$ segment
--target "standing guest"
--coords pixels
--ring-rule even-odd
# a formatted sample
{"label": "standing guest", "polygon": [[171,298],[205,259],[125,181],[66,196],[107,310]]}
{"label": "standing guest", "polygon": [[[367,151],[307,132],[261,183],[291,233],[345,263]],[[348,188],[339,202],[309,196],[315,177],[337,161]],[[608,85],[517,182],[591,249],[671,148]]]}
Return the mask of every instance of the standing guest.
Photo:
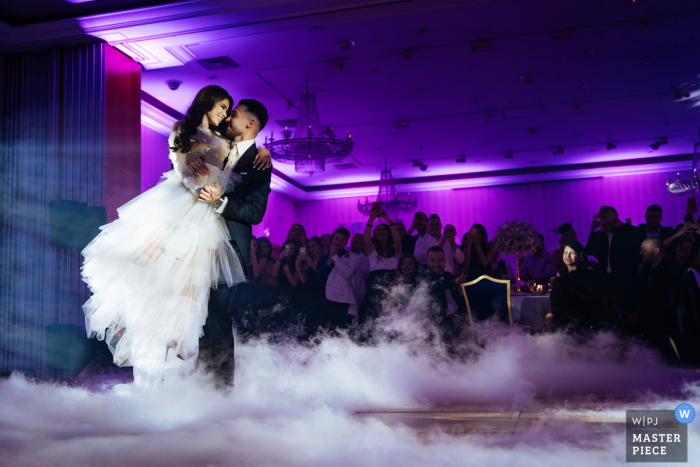
{"label": "standing guest", "polygon": [[618,319],[624,323],[634,311],[635,303],[635,282],[640,261],[639,250],[644,237],[637,228],[621,222],[615,208],[608,206],[602,206],[591,224],[591,231],[585,249],[586,253],[596,258],[597,262],[595,269],[605,275],[606,293],[614,302]]}
{"label": "standing guest", "polygon": [[320,237],[314,236],[308,240],[308,244],[306,254],[300,254],[297,259],[296,264],[296,274],[299,280],[298,292],[301,299],[299,301],[299,311],[303,316],[304,323],[307,331],[306,336],[315,333],[319,324],[319,315],[322,310],[322,304],[325,298],[325,289],[321,289],[316,278],[316,269],[323,251]]}
{"label": "standing guest", "polygon": [[[385,211],[381,209],[374,209],[370,214],[363,238],[364,248],[368,255],[369,261],[369,275],[366,282],[367,286],[363,304],[363,312],[364,318],[378,316],[381,306],[381,302],[385,296],[385,289],[394,278],[402,246],[400,237],[394,223]],[[388,224],[377,224],[371,237],[373,221],[382,216]]]}
{"label": "standing guest", "polygon": [[438,214],[431,214],[428,223],[428,234],[417,241],[415,249],[415,256],[418,261],[422,263],[427,263],[427,252],[432,246],[437,246],[443,249],[445,254],[445,270],[451,274],[454,274],[455,262],[460,263],[464,262],[464,255],[455,242],[456,230],[453,225],[447,225],[443,234],[442,230],[442,225]]}
{"label": "standing guest", "polygon": [[[426,214],[422,212],[416,212],[413,217],[413,222],[406,234],[402,236],[402,252],[413,254],[415,253],[415,247],[418,240],[428,235],[428,218]],[[413,231],[416,231],[418,235],[412,236]]]}
{"label": "standing guest", "polygon": [[267,237],[260,237],[252,244],[251,259],[251,263],[253,275],[251,282],[253,283],[272,286],[276,285],[276,277],[273,273],[273,269],[275,261],[272,256],[272,245]]}
{"label": "standing guest", "polygon": [[401,238],[402,242],[402,252],[403,250],[403,240],[407,233],[406,227],[405,226],[403,222],[399,220],[395,222],[395,225],[399,233],[399,237]]}
{"label": "standing guest", "polygon": [[515,281],[515,274],[510,264],[505,261],[500,259],[500,251],[495,248],[492,244],[492,242],[489,242],[489,249],[493,248],[493,254],[489,268],[490,268],[489,276],[496,279]]}
{"label": "standing guest", "polygon": [[[555,271],[560,274],[564,274],[568,272],[568,268],[564,263],[562,257],[563,248],[566,243],[573,242],[578,242],[577,234],[570,223],[565,223],[553,231],[560,233],[559,244],[559,249],[553,251],[552,255]],[[582,259],[584,263],[589,262],[584,252]]]}
{"label": "standing guest", "polygon": [[364,249],[364,235],[359,233],[354,234],[350,243],[350,251],[358,254],[362,257],[361,262],[360,270],[362,274],[364,280],[366,280],[370,273],[370,264],[369,257],[365,254]]}
{"label": "standing guest", "polygon": [[650,237],[643,241],[640,252],[642,263],[639,268],[637,287],[637,306],[634,318],[638,319],[639,329],[643,332],[650,343],[659,347],[665,355],[670,356],[674,353],[668,341],[669,336],[676,342],[680,342],[679,336],[680,332],[678,320],[677,308],[682,274],[680,270],[665,254],[664,244],[660,237]]}
{"label": "standing guest", "polygon": [[332,236],[328,234],[325,234],[321,236],[321,238],[323,249],[323,254],[328,254],[330,250],[332,241]]}
{"label": "standing guest", "polygon": [[300,254],[297,260],[298,265],[297,268],[297,275],[302,283],[307,283],[314,280],[317,265],[323,253],[323,247],[320,237],[314,236],[308,240],[307,252],[304,255]]}
{"label": "standing guest", "polygon": [[650,205],[647,209],[645,216],[646,224],[640,224],[638,227],[640,234],[643,238],[659,237],[663,241],[672,236],[674,232],[673,227],[662,227],[661,222],[663,218],[662,213],[662,208],[658,205]]}
{"label": "standing guest", "polygon": [[291,238],[284,243],[283,248],[273,267],[273,276],[277,278],[277,295],[280,302],[286,305],[284,312],[274,319],[274,326],[278,329],[289,324],[297,324],[298,318],[298,296],[295,289],[299,284],[299,280],[296,274],[296,264],[299,253],[300,243],[296,238]]}
{"label": "standing guest", "polygon": [[546,252],[544,236],[538,233],[538,241],[535,250],[533,254],[524,258],[520,267],[520,275],[523,280],[529,280],[533,279],[541,283],[547,283],[555,274],[555,269],[552,254]]}
{"label": "standing guest", "polygon": [[290,238],[294,238],[298,240],[301,247],[307,247],[307,243],[308,241],[305,229],[301,224],[295,223],[291,227],[288,233],[286,241],[290,239]]}
{"label": "standing guest", "polygon": [[596,219],[592,222],[590,235],[585,249],[587,253],[596,258],[598,271],[610,273],[635,273],[640,263],[639,248],[645,237],[641,235],[639,229],[621,222],[614,207],[602,206]]}
{"label": "standing guest", "polygon": [[493,248],[489,249],[488,235],[485,227],[480,224],[474,224],[469,231],[462,239],[462,249],[465,260],[464,262],[467,272],[467,277],[470,281],[488,273],[487,269],[491,262],[494,252]]}
{"label": "standing guest", "polygon": [[[360,270],[361,257],[357,253],[348,252],[346,248],[350,234],[346,228],[338,228],[333,235],[333,240],[329,254],[321,257],[317,271],[317,276],[326,277],[326,299],[321,325],[332,328],[342,328],[350,326],[357,315],[357,295],[364,294],[364,282]],[[321,263],[325,258],[326,262],[322,265]]]}
{"label": "standing guest", "polygon": [[600,328],[603,320],[601,311],[604,288],[601,273],[586,267],[584,248],[579,242],[574,241],[564,244],[562,258],[568,273],[555,278],[552,285],[551,298],[552,312],[545,317],[545,328],[550,329],[554,324],[558,327],[568,327],[572,330],[579,332],[586,332]]}

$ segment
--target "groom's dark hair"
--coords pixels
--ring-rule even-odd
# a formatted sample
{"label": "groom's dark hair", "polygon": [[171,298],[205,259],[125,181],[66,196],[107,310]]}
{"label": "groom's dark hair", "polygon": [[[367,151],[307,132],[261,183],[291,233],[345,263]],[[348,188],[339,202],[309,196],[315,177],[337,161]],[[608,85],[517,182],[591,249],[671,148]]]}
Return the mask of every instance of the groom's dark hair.
{"label": "groom's dark hair", "polygon": [[263,104],[258,101],[254,99],[243,99],[238,102],[238,105],[244,105],[247,107],[247,111],[253,115],[259,123],[261,131],[265,127],[268,121],[268,113],[266,108]]}

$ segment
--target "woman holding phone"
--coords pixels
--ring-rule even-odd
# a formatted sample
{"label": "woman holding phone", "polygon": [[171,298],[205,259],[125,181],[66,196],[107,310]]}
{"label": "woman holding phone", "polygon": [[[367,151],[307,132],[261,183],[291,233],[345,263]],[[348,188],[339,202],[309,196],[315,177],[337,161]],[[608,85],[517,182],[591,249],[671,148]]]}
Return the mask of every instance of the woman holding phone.
{"label": "woman holding phone", "polygon": [[[398,259],[401,254],[401,240],[397,227],[385,211],[380,207],[380,203],[374,203],[364,234],[364,248],[369,260],[369,267],[370,273],[367,279],[367,286],[363,306],[363,319],[377,316],[381,310],[381,302],[385,296],[385,289],[394,278],[398,264]],[[385,219],[387,223],[378,224],[372,233],[372,227],[375,220],[380,217]]]}

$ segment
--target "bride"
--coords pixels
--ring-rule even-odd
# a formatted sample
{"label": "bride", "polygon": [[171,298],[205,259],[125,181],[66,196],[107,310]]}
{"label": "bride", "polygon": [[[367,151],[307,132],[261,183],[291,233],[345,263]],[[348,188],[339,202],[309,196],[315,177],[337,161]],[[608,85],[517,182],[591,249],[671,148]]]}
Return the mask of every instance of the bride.
{"label": "bride", "polygon": [[[230,115],[234,99],[220,86],[207,86],[198,92],[183,121],[174,124],[169,140],[173,170],[164,174],[163,181],[118,209],[119,219],[101,228],[102,232],[83,250],[82,276],[93,295],[83,306],[88,336],[105,340],[114,356],[114,364],[133,367],[135,385],[150,386],[192,374],[197,360],[199,340],[206,317],[210,289],[224,282],[230,286],[245,281],[243,269],[231,244],[225,221],[217,214],[212,204],[198,201],[198,193],[205,186],[225,187],[224,191],[231,191],[237,176],[221,168],[231,145],[214,129]],[[191,171],[187,164],[200,157],[207,165],[210,174],[202,177]],[[264,150],[258,155],[269,158],[269,152]]]}

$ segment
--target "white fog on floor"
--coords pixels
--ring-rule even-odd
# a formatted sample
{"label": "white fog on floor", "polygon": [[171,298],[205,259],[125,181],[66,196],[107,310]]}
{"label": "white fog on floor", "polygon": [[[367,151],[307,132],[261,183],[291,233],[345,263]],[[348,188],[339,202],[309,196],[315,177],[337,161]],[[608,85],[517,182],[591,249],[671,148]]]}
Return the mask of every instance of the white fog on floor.
{"label": "white fog on floor", "polygon": [[[624,428],[573,421],[553,431],[541,423],[522,433],[452,433],[436,428],[421,433],[400,423],[387,423],[371,415],[358,416],[357,412],[480,404],[515,411],[537,406],[541,400],[592,395],[624,398],[624,403],[596,405],[565,413],[623,422],[626,409],[672,409],[682,401],[700,408],[700,373],[665,366],[653,351],[635,342],[622,341],[608,332],[583,342],[564,333],[534,336],[493,323],[484,323],[477,328],[478,345],[469,341],[456,351],[448,352],[421,312],[427,298],[417,293],[407,305],[387,306],[387,314],[378,324],[372,344],[357,344],[346,336],[325,336],[313,344],[289,341],[273,344],[256,339],[236,346],[235,389],[228,395],[216,391],[207,375],[198,374],[190,380],[150,390],[141,390],[108,378],[95,378],[80,386],[31,381],[18,374],[0,382],[0,465],[15,466],[332,466],[375,466],[556,465],[579,466],[624,464],[625,460]],[[689,459],[700,459],[700,423],[689,424]],[[553,414],[565,409],[548,408]]]}

